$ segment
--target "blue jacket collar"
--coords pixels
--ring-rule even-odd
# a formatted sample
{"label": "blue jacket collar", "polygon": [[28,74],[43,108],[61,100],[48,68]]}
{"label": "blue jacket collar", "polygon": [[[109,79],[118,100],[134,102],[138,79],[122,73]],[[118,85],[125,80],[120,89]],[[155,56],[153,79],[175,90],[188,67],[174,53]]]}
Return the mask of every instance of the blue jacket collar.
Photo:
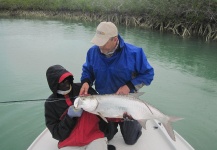
{"label": "blue jacket collar", "polygon": [[120,35],[118,33],[119,44],[121,49],[122,49],[124,45],[124,41]]}

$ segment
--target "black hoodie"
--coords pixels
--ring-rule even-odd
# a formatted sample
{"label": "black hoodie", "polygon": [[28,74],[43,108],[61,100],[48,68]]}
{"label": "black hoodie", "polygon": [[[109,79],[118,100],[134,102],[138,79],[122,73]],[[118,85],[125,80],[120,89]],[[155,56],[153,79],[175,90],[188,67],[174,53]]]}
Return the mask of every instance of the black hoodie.
{"label": "black hoodie", "polygon": [[[63,67],[59,65],[55,65],[50,67],[49,67],[46,73],[47,79],[48,84],[53,94],[51,94],[45,103],[45,122],[47,127],[50,131],[53,137],[54,138],[60,141],[62,141],[68,137],[75,126],[77,121],[76,117],[71,119],[67,114],[62,117],[61,117],[67,110],[69,106],[67,104],[63,95],[57,94],[58,83],[65,78],[71,78],[71,82],[72,88],[71,92],[69,93],[70,99],[73,102],[76,96],[78,96],[80,91],[81,85],[80,83],[73,83],[73,75],[69,72]],[[94,89],[90,88],[89,89],[88,93],[91,94],[97,94]]]}

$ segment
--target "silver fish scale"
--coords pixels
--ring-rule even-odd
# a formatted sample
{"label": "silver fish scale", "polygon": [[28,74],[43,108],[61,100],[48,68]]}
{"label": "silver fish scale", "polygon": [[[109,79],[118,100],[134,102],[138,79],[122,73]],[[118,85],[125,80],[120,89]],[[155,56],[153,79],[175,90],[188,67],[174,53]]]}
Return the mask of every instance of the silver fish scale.
{"label": "silver fish scale", "polygon": [[154,119],[152,113],[145,103],[138,99],[132,96],[128,95],[116,95],[110,94],[108,95],[96,95],[92,96],[95,97],[99,103],[97,109],[94,111],[99,112],[100,112],[101,115],[105,117],[110,117],[121,118],[123,117],[123,113],[127,112],[130,115],[135,119],[138,120],[146,118]]}

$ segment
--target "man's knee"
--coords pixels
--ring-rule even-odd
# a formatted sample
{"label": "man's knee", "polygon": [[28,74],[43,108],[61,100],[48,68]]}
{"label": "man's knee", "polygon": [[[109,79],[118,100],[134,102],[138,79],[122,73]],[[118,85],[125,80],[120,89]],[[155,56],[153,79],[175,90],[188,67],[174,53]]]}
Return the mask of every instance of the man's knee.
{"label": "man's knee", "polygon": [[107,138],[109,142],[112,138],[113,140],[114,135],[118,132],[117,125],[118,127],[118,123],[113,122],[109,122],[108,124],[108,128],[105,134],[105,135]]}
{"label": "man's knee", "polygon": [[134,137],[125,137],[124,140],[127,145],[134,145],[142,134],[142,131],[138,131],[137,135],[136,133]]}
{"label": "man's knee", "polygon": [[126,121],[122,123],[121,126],[121,132],[123,136],[123,138],[126,144],[131,145],[135,144],[139,138],[142,134],[142,130],[141,132],[142,127],[141,126],[138,122],[139,121]]}

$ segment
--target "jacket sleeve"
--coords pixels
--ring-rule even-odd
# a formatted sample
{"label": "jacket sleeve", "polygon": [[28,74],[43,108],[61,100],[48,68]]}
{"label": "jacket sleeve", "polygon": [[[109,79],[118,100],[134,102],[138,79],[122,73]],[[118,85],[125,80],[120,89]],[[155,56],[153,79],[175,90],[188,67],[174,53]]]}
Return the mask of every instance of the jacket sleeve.
{"label": "jacket sleeve", "polygon": [[77,121],[76,121],[77,119],[76,118],[72,118],[72,119],[66,114],[60,121],[60,119],[54,108],[53,108],[51,103],[45,103],[45,122],[47,127],[51,133],[53,138],[57,140],[62,141],[64,140],[68,137],[75,126]]}
{"label": "jacket sleeve", "polygon": [[136,52],[135,58],[136,64],[136,74],[135,78],[132,79],[131,82],[134,86],[136,90],[138,90],[145,85],[147,86],[150,85],[153,79],[154,75],[154,70],[153,68],[149,63],[142,48],[138,48],[140,49]]}
{"label": "jacket sleeve", "polygon": [[91,86],[88,91],[89,94],[93,95],[97,95],[98,94]]}
{"label": "jacket sleeve", "polygon": [[90,50],[87,52],[86,61],[83,65],[82,68],[82,70],[81,83],[87,82],[90,86],[92,86],[95,79],[92,66],[91,63],[91,56],[92,54]]}

